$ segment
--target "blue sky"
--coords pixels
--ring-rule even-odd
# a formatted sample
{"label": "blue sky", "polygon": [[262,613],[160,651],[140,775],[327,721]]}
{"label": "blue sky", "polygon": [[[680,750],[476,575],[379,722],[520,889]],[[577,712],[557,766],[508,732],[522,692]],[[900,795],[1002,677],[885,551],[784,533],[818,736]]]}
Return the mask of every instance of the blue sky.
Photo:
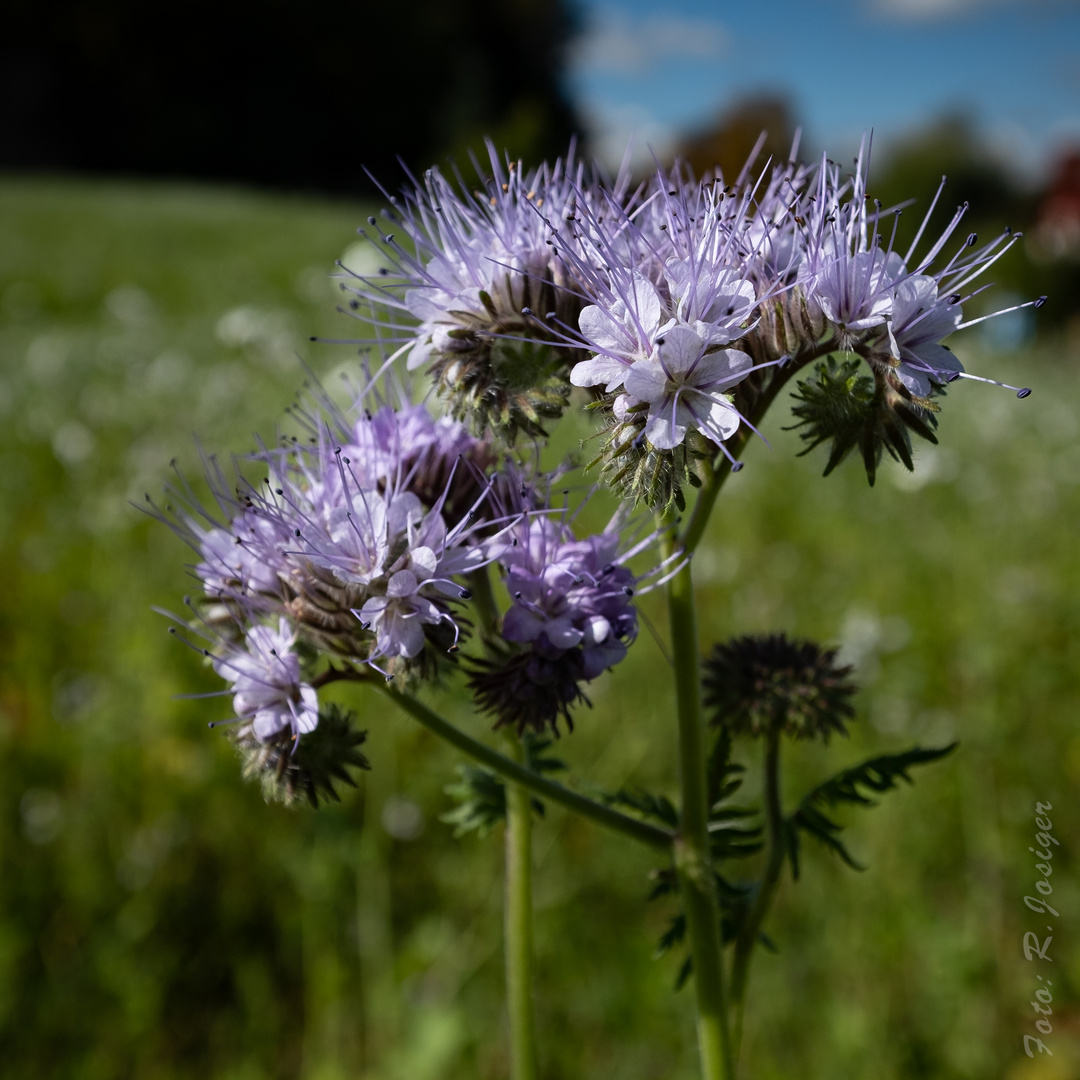
{"label": "blue sky", "polygon": [[920,128],[947,110],[970,115],[992,146],[1021,174],[1036,177],[1048,168],[1055,149],[1080,142],[1080,3],[1073,0],[778,0],[738,4],[682,0],[663,5],[653,0],[576,0],[585,32],[573,48],[571,87],[603,154],[620,154],[630,133],[664,151],[675,132],[700,126],[737,99],[764,91],[785,93],[811,144],[840,158],[854,149],[863,131],[874,129],[876,147],[887,152],[889,142]]}

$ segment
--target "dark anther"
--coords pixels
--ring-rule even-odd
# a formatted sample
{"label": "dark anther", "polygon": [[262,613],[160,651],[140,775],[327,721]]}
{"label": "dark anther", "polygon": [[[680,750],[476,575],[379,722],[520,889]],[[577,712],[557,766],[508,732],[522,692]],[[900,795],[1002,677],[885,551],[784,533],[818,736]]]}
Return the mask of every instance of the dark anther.
{"label": "dark anther", "polygon": [[377,224],[375,216],[369,216],[367,220],[369,224],[373,226]]}
{"label": "dark anther", "polygon": [[966,243],[968,247],[974,246],[977,240],[977,234],[973,232],[968,237]]}
{"label": "dark anther", "polygon": [[950,295],[947,299],[947,304],[953,305],[959,302],[961,298],[960,294],[955,293]]}
{"label": "dark anther", "polygon": [[521,599],[522,597],[522,592],[519,591],[514,593],[515,600],[516,599]]}
{"label": "dark anther", "polygon": [[731,470],[733,473],[741,471],[744,466],[744,463],[740,461],[735,461],[732,465]]}
{"label": "dark anther", "polygon": [[523,307],[521,310],[521,315],[528,317],[532,317],[533,313],[532,309],[528,307]]}
{"label": "dark anther", "polygon": [[1047,299],[1046,295],[1041,296],[1035,301],[1033,306],[1036,308],[1041,308],[1045,303]]}
{"label": "dark anther", "polygon": [[299,529],[295,529],[295,536],[300,538],[301,534],[301,533]]}
{"label": "dark anther", "polygon": [[622,590],[627,597],[632,597],[635,591],[629,586],[624,586]]}
{"label": "dark anther", "polygon": [[1022,388],[1017,392],[1017,396],[1020,400],[1030,396],[1031,392],[1032,392],[1030,388]]}
{"label": "dark anther", "polygon": [[472,598],[472,592],[468,589],[462,588],[459,593],[460,598],[467,600]]}

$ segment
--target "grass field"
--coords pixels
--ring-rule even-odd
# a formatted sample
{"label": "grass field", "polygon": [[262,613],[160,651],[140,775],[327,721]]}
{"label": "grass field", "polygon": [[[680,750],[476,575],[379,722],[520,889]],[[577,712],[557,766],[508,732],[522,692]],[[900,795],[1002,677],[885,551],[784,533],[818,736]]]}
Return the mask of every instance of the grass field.
{"label": "grass field", "polygon": [[[359,790],[317,813],[264,805],[256,788],[242,783],[228,741],[205,724],[226,714],[225,702],[176,700],[174,694],[217,688],[199,660],[169,637],[153,606],[177,607],[187,584],[184,545],[130,504],[162,491],[172,457],[197,474],[199,443],[224,454],[250,448],[254,431],[270,434],[308,366],[329,384],[352,362],[349,348],[308,344],[310,335],[349,336],[349,321],[334,312],[333,261],[350,249],[368,208],[190,187],[13,178],[0,181],[0,545],[7,574],[0,600],[0,1055],[5,1077],[427,1080],[505,1076],[499,836],[455,840],[441,821],[457,756],[357,690],[373,767]],[[780,952],[755,961],[745,1054],[759,1080],[1071,1080],[1080,1074],[1080,849],[1078,689],[1080,685],[1080,356],[1056,338],[1010,353],[975,333],[954,346],[971,371],[1033,387],[1029,400],[973,382],[954,387],[944,404],[939,448],[921,451],[914,476],[889,466],[870,490],[856,462],[821,480],[822,457],[795,458],[799,443],[779,411],[722,497],[698,564],[704,641],[771,629],[843,644],[864,685],[851,740],[790,752],[785,788],[791,802],[826,774],[877,753],[961,739],[960,750],[867,813],[845,813],[848,844],[869,869],[855,875],[825,851],[807,849],[801,882],[784,881],[769,931]],[[545,1077],[629,1080],[693,1078],[697,1061],[689,997],[671,990],[679,961],[651,955],[672,910],[645,901],[652,855],[553,809],[537,830],[538,1012]],[[595,707],[558,747],[579,783],[640,784],[674,794],[674,726],[663,654],[645,633],[624,666],[593,686]],[[1036,1034],[1030,1001],[1048,967],[1024,960],[1022,936],[1047,924],[1022,903],[1034,887],[1035,800],[1051,803],[1055,847],[1052,1057],[1025,1058],[1021,1037]],[[448,696],[444,711],[478,735],[485,729],[462,696]],[[663,634],[664,611],[648,601],[645,610]],[[589,433],[582,427],[560,434],[566,447]]]}

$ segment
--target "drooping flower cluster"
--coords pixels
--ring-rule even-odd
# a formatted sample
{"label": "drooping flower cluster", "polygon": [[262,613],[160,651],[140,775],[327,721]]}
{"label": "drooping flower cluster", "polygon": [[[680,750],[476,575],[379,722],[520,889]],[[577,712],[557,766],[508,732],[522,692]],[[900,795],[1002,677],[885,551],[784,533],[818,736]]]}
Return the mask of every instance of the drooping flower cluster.
{"label": "drooping flower cluster", "polygon": [[210,643],[215,670],[232,684],[234,709],[253,741],[265,745],[314,732],[319,713],[312,679],[325,674],[327,658],[388,675],[423,662],[427,645],[435,655],[454,649],[461,633],[459,607],[468,594],[464,576],[490,562],[497,529],[485,512],[490,481],[483,471],[491,461],[490,446],[469,436],[458,422],[434,416],[423,406],[383,404],[351,421],[339,414],[295,413],[308,437],[252,454],[245,463],[263,473],[259,484],[240,478],[234,493],[213,461],[208,469],[217,512],[204,508],[184,484],[181,507],[167,519],[200,555],[194,571],[204,594],[190,627]]}
{"label": "drooping flower cluster", "polygon": [[[363,402],[347,417],[322,398],[292,411],[301,433],[240,460],[234,486],[212,458],[206,463],[214,509],[206,508],[182,479],[173,504],[158,512],[198,553],[193,571],[202,591],[181,623],[227,684],[236,719],[231,729],[245,759],[245,773],[270,780],[268,789],[333,794],[329,764],[342,759],[363,767],[356,734],[341,713],[327,726],[317,697],[320,686],[342,679],[427,678],[439,673],[477,619],[466,613],[475,575],[496,561],[510,590],[510,607],[469,663],[479,703],[518,728],[552,726],[585,696],[580,688],[622,660],[638,629],[632,598],[638,579],[623,563],[652,541],[624,544],[621,514],[601,534],[576,538],[568,520],[535,501],[533,491],[547,482],[534,469],[501,462],[489,440],[476,439],[457,420],[432,414],[425,404]],[[328,738],[341,745],[337,752],[322,745]]]}
{"label": "drooping flower cluster", "polygon": [[[492,177],[484,193],[469,194],[434,170],[388,214],[412,240],[414,256],[386,234],[380,238],[391,266],[385,277],[346,281],[364,317],[391,328],[410,367],[427,366],[443,390],[464,380],[478,393],[457,398],[459,410],[472,409],[479,425],[536,434],[540,419],[558,414],[573,386],[590,388],[606,425],[603,478],[621,494],[656,506],[682,505],[681,486],[695,481],[695,461],[724,454],[732,467],[762,411],[794,373],[832,353],[852,353],[866,365],[846,390],[852,401],[815,402],[832,391],[817,373],[817,390],[803,393],[805,436],[813,445],[830,437],[843,453],[858,444],[875,463],[884,449],[910,465],[909,431],[933,439],[935,394],[965,371],[942,340],[964,325],[962,307],[977,277],[1016,241],[1009,231],[979,248],[974,236],[952,241],[966,208],[961,206],[929,249],[919,254],[940,189],[906,253],[893,248],[898,212],[867,199],[868,148],[861,153],[850,176],[826,158],[812,168],[797,163],[792,160],[756,173],[748,166],[733,186],[718,177],[700,182],[679,165],[631,192],[623,178],[610,188],[570,160],[527,173],[492,158]],[[531,413],[521,404],[537,393],[558,407]],[[847,417],[847,428],[833,431],[833,416]]]}

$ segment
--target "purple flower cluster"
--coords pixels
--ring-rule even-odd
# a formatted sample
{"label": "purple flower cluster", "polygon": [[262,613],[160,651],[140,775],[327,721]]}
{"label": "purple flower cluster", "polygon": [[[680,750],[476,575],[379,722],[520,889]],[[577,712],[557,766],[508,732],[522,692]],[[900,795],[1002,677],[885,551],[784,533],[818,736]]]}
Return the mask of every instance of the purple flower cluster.
{"label": "purple flower cluster", "polygon": [[501,640],[509,644],[496,663],[479,661],[471,681],[481,705],[498,716],[499,723],[540,730],[557,727],[560,714],[572,729],[570,707],[585,696],[581,687],[621,661],[637,635],[637,615],[632,600],[640,580],[624,562],[654,540],[654,535],[630,549],[623,551],[621,520],[616,519],[602,532],[577,540],[566,515],[543,509],[524,515],[509,532],[497,559],[512,602],[501,623]]}
{"label": "purple flower cluster", "polygon": [[637,632],[636,613],[630,601],[637,580],[630,570],[615,563],[620,540],[618,532],[605,532],[580,541],[574,539],[568,525],[547,515],[538,515],[523,523],[514,537],[520,542],[504,550],[498,560],[505,573],[505,583],[513,601],[503,620],[503,638],[526,646],[545,660],[557,660],[570,650],[580,650],[583,678],[590,681],[621,660]]}
{"label": "purple flower cluster", "polygon": [[[940,342],[956,330],[983,320],[963,321],[962,304],[982,289],[972,289],[974,282],[1020,238],[1007,229],[988,243],[978,247],[976,234],[967,234],[947,252],[968,207],[962,204],[927,251],[917,254],[945,185],[943,180],[907,251],[902,254],[892,247],[900,214],[871,201],[866,190],[869,149],[863,148],[852,176],[845,178],[837,166],[824,160],[808,184],[796,210],[807,220],[804,241],[797,250],[795,272],[797,284],[809,304],[817,307],[837,334],[840,345],[896,370],[897,377],[915,398],[928,398],[934,385],[940,386],[965,375],[961,362]],[[881,230],[891,219],[891,237],[886,241]],[[1044,297],[1030,303],[1039,307]]]}
{"label": "purple flower cluster", "polygon": [[[297,736],[315,729],[318,713],[314,688],[301,677],[300,649],[388,673],[419,657],[429,640],[445,650],[455,646],[461,631],[457,608],[469,594],[462,577],[491,561],[499,533],[484,513],[490,481],[478,469],[489,461],[484,447],[451,420],[434,418],[424,406],[383,406],[350,422],[343,417],[307,416],[310,442],[291,441],[281,448],[261,450],[246,460],[264,474],[259,485],[241,481],[234,495],[215,465],[208,470],[218,512],[203,508],[189,490],[172,524],[200,554],[194,570],[204,593],[197,630],[214,641],[214,668],[232,683],[237,716],[252,721],[255,739],[265,743],[285,731]],[[464,495],[472,503],[456,518],[447,516],[447,505],[460,506]]]}
{"label": "purple flower cluster", "polygon": [[455,380],[469,363],[474,386],[478,342],[485,342],[483,389],[551,379],[552,369],[512,351],[510,341],[560,343],[565,360],[557,379],[602,394],[612,423],[636,426],[636,439],[663,454],[682,446],[696,433],[729,457],[728,442],[749,417],[738,388],[757,372],[757,386],[771,367],[783,365],[787,372],[830,349],[855,352],[896,382],[900,393],[925,410],[932,390],[966,373],[942,340],[965,324],[961,305],[978,291],[972,283],[1017,240],[1009,231],[980,247],[973,236],[953,240],[966,208],[961,206],[926,252],[918,253],[941,194],[940,189],[907,252],[900,253],[881,233],[894,232],[899,213],[867,200],[868,148],[848,175],[826,158],[813,168],[795,162],[796,145],[790,161],[755,175],[749,164],[734,185],[696,179],[679,165],[632,191],[624,178],[609,187],[570,160],[526,173],[491,156],[492,179],[484,193],[468,193],[433,170],[388,213],[410,240],[415,256],[386,234],[378,237],[392,264],[384,277],[347,281],[366,317],[382,318],[412,369],[433,361],[437,380]]}

